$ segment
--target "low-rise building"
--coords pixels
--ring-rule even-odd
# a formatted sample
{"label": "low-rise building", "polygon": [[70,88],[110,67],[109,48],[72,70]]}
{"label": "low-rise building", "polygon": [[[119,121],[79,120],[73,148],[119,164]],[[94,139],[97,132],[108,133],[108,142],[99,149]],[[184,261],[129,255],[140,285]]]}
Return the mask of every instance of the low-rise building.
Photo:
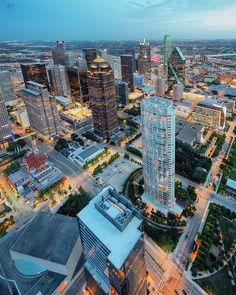
{"label": "low-rise building", "polygon": [[203,134],[204,130],[204,126],[200,124],[196,124],[188,122],[179,133],[176,137],[176,139],[188,144],[193,147],[197,142],[201,143],[202,141]]}

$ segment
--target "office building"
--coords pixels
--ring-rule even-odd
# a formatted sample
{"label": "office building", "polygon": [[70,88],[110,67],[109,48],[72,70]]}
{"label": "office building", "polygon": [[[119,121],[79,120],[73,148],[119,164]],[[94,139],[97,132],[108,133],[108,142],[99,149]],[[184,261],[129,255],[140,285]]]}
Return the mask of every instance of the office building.
{"label": "office building", "polygon": [[140,228],[142,224],[142,218],[140,213],[128,199],[118,194],[113,187],[109,186],[101,191],[96,197],[92,199],[88,205],[77,215],[85,262],[84,266],[86,271],[87,287],[91,294],[128,295],[146,295],[146,270],[144,258],[144,242],[142,232]]}
{"label": "office building", "polygon": [[76,63],[75,54],[72,52],[66,52],[65,59],[65,66],[68,67],[74,67]]}
{"label": "office building", "polygon": [[173,91],[172,95],[173,101],[177,101],[177,102],[181,100],[183,96],[184,86],[181,84],[175,84],[173,87]]}
{"label": "office building", "polygon": [[54,64],[55,65],[66,65],[66,49],[64,41],[57,41],[56,48],[55,46],[52,50],[52,56]]}
{"label": "office building", "polygon": [[97,135],[104,138],[109,138],[118,128],[118,119],[116,107],[116,101],[115,88],[114,77],[113,72],[110,66],[105,60],[98,56],[88,68],[88,75],[89,97],[93,116],[94,130]]}
{"label": "office building", "polygon": [[164,38],[164,66],[167,66],[168,64],[169,57],[171,56],[172,50],[172,41],[170,36],[169,35],[165,35]]}
{"label": "office building", "polygon": [[127,83],[120,80],[116,80],[118,81],[115,81],[116,91],[116,96],[117,102],[122,104],[125,105],[129,103],[128,94],[128,87]]}
{"label": "office building", "polygon": [[120,80],[122,79],[121,72],[121,58],[118,56],[113,56],[112,59],[112,68],[114,73],[114,77],[116,80]]}
{"label": "office building", "polygon": [[142,147],[143,167],[144,185],[145,191],[143,197],[144,201],[151,204],[165,213],[174,209],[175,203],[175,110],[171,101],[157,97],[152,97],[141,102],[142,130]]}
{"label": "office building", "polygon": [[151,50],[150,45],[149,43],[145,41],[145,38],[143,42],[140,42],[139,47],[138,65],[138,71],[140,74],[144,74],[151,71]]}
{"label": "office building", "polygon": [[131,55],[132,55],[133,59],[133,72],[134,72],[136,71],[138,67],[136,58],[135,49],[136,48],[127,48],[124,50],[124,54]]}
{"label": "office building", "polygon": [[17,110],[16,113],[16,119],[18,123],[19,124],[25,129],[30,127],[30,124],[28,114],[26,110],[27,109],[19,109],[21,110]]}
{"label": "office building", "polygon": [[120,56],[121,60],[121,69],[122,81],[126,82],[127,83],[130,90],[131,91],[135,90],[134,89],[134,79],[133,75],[134,71],[133,72],[134,67],[133,62],[133,56],[131,55],[124,54]]}
{"label": "office building", "polygon": [[174,84],[185,84],[185,76],[186,60],[184,55],[179,47],[175,47],[169,59],[168,64],[168,85],[169,89],[172,89]]}
{"label": "office building", "polygon": [[28,81],[32,81],[37,83],[42,84],[47,86],[48,90],[50,90],[49,82],[47,72],[46,65],[42,63],[33,63],[31,64],[21,64],[21,67],[23,78],[25,84],[25,86]]}
{"label": "office building", "polygon": [[0,85],[5,103],[6,106],[13,106],[17,104],[18,102],[16,96],[14,92],[14,86],[11,77],[11,73],[8,71],[0,71]]}
{"label": "office building", "polygon": [[89,100],[88,87],[88,83],[87,70],[86,68],[76,67],[68,67],[67,70],[68,77],[71,94],[71,98],[75,101],[83,102],[87,102]]}
{"label": "office building", "polygon": [[83,51],[84,57],[87,63],[88,68],[90,65],[94,60],[97,56],[97,50],[93,48],[85,48],[87,49],[83,49]]}
{"label": "office building", "polygon": [[26,87],[21,93],[23,100],[24,100],[29,119],[31,128],[44,138],[47,139],[58,136],[61,132],[61,124],[58,112],[56,105],[55,97],[50,96],[46,86],[35,82],[30,81],[26,83]]}
{"label": "office building", "polygon": [[0,88],[0,148],[5,146],[4,145],[4,144],[12,139],[12,132],[10,124],[10,120],[8,114],[5,104],[5,102],[2,94],[1,87]]}
{"label": "office building", "polygon": [[48,68],[48,73],[50,84],[51,93],[52,93],[57,96],[71,96],[69,83],[68,76],[65,66],[61,65],[53,65]]}
{"label": "office building", "polygon": [[158,77],[156,80],[156,95],[160,97],[164,97],[165,95],[167,83],[167,79],[163,77]]}
{"label": "office building", "polygon": [[226,112],[227,110],[225,106],[222,106],[218,104],[205,101],[202,101],[197,104],[192,113],[192,122],[197,123],[203,124],[205,126],[222,130],[225,128],[226,116]]}
{"label": "office building", "polygon": [[143,74],[140,74],[137,72],[133,74],[134,79],[134,83],[135,87],[139,87],[142,88],[145,84],[145,79]]}

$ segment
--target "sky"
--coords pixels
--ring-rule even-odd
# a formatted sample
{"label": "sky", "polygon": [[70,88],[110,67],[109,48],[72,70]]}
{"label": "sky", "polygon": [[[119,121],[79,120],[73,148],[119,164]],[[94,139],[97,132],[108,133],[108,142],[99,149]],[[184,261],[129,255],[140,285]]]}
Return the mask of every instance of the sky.
{"label": "sky", "polygon": [[[53,41],[58,40],[139,40],[145,37],[147,40],[161,40],[165,34],[170,34],[173,39],[213,39],[236,38],[236,0],[0,0],[0,40],[49,40]],[[6,9],[6,3],[13,3],[13,8]]]}

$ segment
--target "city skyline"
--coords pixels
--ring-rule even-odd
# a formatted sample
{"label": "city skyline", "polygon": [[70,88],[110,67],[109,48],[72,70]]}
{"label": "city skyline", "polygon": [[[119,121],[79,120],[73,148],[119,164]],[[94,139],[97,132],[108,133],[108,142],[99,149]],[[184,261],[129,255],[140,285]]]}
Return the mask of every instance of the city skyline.
{"label": "city skyline", "polygon": [[20,5],[15,1],[8,1],[14,4],[11,9],[4,9],[4,3],[1,3],[0,18],[0,26],[7,28],[1,35],[1,40],[55,40],[59,39],[76,40],[113,40],[117,39],[128,40],[141,40],[144,36],[149,40],[161,40],[164,34],[169,34],[175,36],[175,39],[231,39],[236,38],[236,32],[234,29],[236,22],[234,15],[236,4],[231,0],[224,1],[224,6],[220,0],[212,0],[210,4],[205,0],[194,2],[189,0],[185,1],[145,0],[147,1],[135,0],[126,1],[122,0],[116,1],[112,3],[106,0],[101,0],[98,5],[95,0],[90,0],[84,4],[74,0],[67,1],[63,0],[58,1],[54,0],[49,1],[43,0],[37,1],[38,5],[28,0],[21,0]]}

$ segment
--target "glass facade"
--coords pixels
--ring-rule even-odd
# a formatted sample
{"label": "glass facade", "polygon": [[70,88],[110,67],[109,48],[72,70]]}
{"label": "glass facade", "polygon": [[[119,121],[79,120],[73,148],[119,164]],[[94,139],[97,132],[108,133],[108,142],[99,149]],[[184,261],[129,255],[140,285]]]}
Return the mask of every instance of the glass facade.
{"label": "glass facade", "polygon": [[185,76],[186,60],[182,52],[179,47],[175,47],[169,59],[168,66],[168,83],[169,89],[172,89],[174,85],[178,83],[184,85],[185,83]]}
{"label": "glass facade", "polygon": [[138,66],[138,71],[140,74],[144,74],[151,71],[151,53],[150,44],[146,42],[145,43],[145,40],[139,44],[139,49]]}
{"label": "glass facade", "polygon": [[41,63],[36,63],[32,64],[21,64],[21,67],[23,78],[25,84],[25,86],[27,82],[30,81],[36,82],[47,86],[48,90],[50,90],[48,77],[47,74],[46,65]]}
{"label": "glass facade", "polygon": [[94,60],[97,56],[97,50],[94,48],[85,48],[84,50],[83,48],[84,58],[85,58],[87,62],[87,66],[89,67],[90,65]]}
{"label": "glass facade", "polygon": [[4,99],[2,94],[1,87],[0,88],[0,146],[12,138],[12,132],[10,124],[10,122]]}
{"label": "glass facade", "polygon": [[133,56],[131,55],[123,54],[125,55],[121,55],[121,69],[122,81],[126,82],[131,91],[135,90],[134,89],[134,85],[133,68],[134,68],[133,61]]}

